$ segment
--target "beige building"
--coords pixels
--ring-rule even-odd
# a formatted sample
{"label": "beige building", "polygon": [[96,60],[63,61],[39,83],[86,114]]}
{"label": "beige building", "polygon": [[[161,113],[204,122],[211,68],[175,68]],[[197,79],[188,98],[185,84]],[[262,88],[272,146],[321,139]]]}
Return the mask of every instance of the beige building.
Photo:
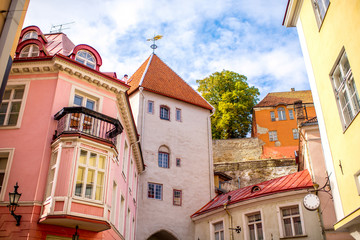
{"label": "beige building", "polygon": [[194,225],[190,218],[191,214],[200,208],[202,204],[209,201],[214,194],[212,159],[211,149],[212,145],[211,138],[210,115],[213,108],[184,81],[163,62],[156,54],[152,54],[132,76],[127,82],[131,87],[129,91],[130,101],[140,138],[146,169],[140,176],[138,195],[138,209],[136,239],[164,239],[168,240],[177,239],[194,239]]}
{"label": "beige building", "polygon": [[299,172],[275,179],[229,192],[229,193],[217,196],[195,213],[191,217],[195,224],[195,239],[202,240],[234,240],[243,239],[247,240],[254,239],[311,239],[316,240],[323,239],[321,228],[318,217],[317,212],[308,210],[304,207],[303,202],[304,196],[308,194],[310,190],[313,190],[313,185],[308,170]]}

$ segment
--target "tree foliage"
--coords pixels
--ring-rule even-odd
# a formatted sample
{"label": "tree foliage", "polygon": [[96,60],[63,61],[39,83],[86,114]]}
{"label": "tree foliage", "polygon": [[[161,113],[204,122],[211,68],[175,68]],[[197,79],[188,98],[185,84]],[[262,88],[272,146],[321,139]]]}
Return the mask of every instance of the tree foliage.
{"label": "tree foliage", "polygon": [[248,85],[246,76],[230,71],[224,70],[221,72],[216,72],[201,80],[196,81],[199,85],[198,90],[201,94],[215,109],[215,114],[211,117],[212,131],[212,135],[213,139],[220,139],[241,138],[245,137],[250,130],[251,126],[251,117],[252,109],[258,100],[259,92],[257,88]]}

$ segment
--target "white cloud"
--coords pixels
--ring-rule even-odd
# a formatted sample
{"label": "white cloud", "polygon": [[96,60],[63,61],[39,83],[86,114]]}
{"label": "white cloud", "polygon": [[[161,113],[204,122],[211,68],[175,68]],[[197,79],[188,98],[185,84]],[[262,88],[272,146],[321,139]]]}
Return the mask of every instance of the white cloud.
{"label": "white cloud", "polygon": [[276,1],[258,0],[169,0],[105,0],[100,3],[96,0],[81,1],[59,0],[46,1],[40,0],[31,0],[24,26],[31,24],[39,26],[45,34],[49,32],[51,25],[65,23],[74,21],[65,32],[72,41],[76,44],[84,43],[93,46],[101,55],[103,59],[102,71],[117,71],[119,79],[123,74],[132,74],[146,59],[153,51],[148,47],[152,44],[145,40],[158,33],[165,36],[156,43],[159,47],[156,51],[157,55],[194,88],[196,88],[195,80],[204,78],[214,72],[225,69],[234,71],[247,76],[249,83],[259,88],[263,97],[270,91],[289,91],[291,86],[300,89],[308,89],[308,83],[295,29],[287,29],[281,25],[286,6],[287,0]]}

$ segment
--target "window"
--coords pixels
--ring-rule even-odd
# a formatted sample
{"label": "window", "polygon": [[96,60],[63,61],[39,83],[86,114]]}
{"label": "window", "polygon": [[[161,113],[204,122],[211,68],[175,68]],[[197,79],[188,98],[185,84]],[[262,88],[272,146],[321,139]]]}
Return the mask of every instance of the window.
{"label": "window", "polygon": [[112,195],[111,208],[111,214],[110,218],[112,223],[115,225],[116,208],[117,202],[117,185],[115,181],[113,183]]}
{"label": "window", "polygon": [[101,201],[103,197],[104,186],[105,178],[105,173],[106,157],[95,153],[84,150],[80,150],[80,154],[78,164],[76,183],[75,192],[75,196]]}
{"label": "window", "polygon": [[275,114],[274,110],[273,112],[272,110],[270,113],[271,119],[271,121],[276,121]]}
{"label": "window", "polygon": [[52,191],[54,187],[54,182],[56,177],[55,176],[57,163],[58,151],[54,152],[53,151],[50,161],[50,167],[48,175],[48,183],[46,191],[46,198],[47,198],[52,195]]}
{"label": "window", "polygon": [[162,200],[162,185],[160,184],[152,183],[148,183],[148,198],[153,199],[155,199]]}
{"label": "window", "polygon": [[154,114],[152,113],[154,113],[154,102],[149,100],[148,103],[148,113]]}
{"label": "window", "polygon": [[0,126],[15,126],[17,125],[20,113],[22,101],[24,96],[25,86],[21,85],[23,86],[18,86],[8,87],[6,88],[4,93],[3,100],[0,106]]}
{"label": "window", "polygon": [[294,236],[303,235],[304,230],[303,232],[302,226],[299,209],[299,205],[288,207],[282,208],[280,209],[281,213],[282,224],[284,237],[290,237]]}
{"label": "window", "polygon": [[179,167],[181,166],[181,159],[180,158],[176,158],[176,166]]}
{"label": "window", "polygon": [[170,112],[169,108],[165,106],[161,106],[160,109],[160,118],[165,120],[169,120],[170,118]]}
{"label": "window", "polygon": [[294,118],[293,110],[289,110],[289,119],[291,120],[295,119]]}
{"label": "window", "polygon": [[180,121],[181,123],[181,109],[178,109],[177,107],[176,112],[176,121]]}
{"label": "window", "polygon": [[[0,196],[4,196],[5,186],[5,185],[7,181],[7,176],[8,168],[10,160],[10,154],[12,154],[12,152],[4,151],[0,151]],[[1,197],[0,200],[3,200]]]}
{"label": "window", "polygon": [[79,50],[76,54],[75,60],[91,68],[95,69],[96,63],[95,57],[89,51],[83,50]]}
{"label": "window", "polygon": [[[71,114],[70,128],[74,130],[78,130],[83,131],[90,133],[92,129],[94,119],[92,117],[88,116],[84,116],[83,114],[78,113],[75,113]],[[76,106],[82,106],[92,110],[95,110],[96,104],[96,100],[88,96],[77,93],[75,93],[74,98],[73,105]]]}
{"label": "window", "polygon": [[263,235],[263,231],[262,224],[261,216],[260,212],[248,215],[247,216],[247,220],[249,239],[252,240],[262,240],[264,239]]}
{"label": "window", "polygon": [[277,109],[278,115],[279,120],[286,120],[286,116],[285,109],[282,107],[280,107]]}
{"label": "window", "polygon": [[213,229],[214,233],[213,231],[214,239],[217,240],[222,240],[226,239],[224,237],[224,230],[223,221],[219,221],[221,222],[214,223],[213,225]]}
{"label": "window", "polygon": [[318,27],[320,28],[324,19],[325,16],[328,8],[329,6],[330,1],[328,0],[312,0],[312,3],[315,14],[316,19]]}
{"label": "window", "polygon": [[119,216],[118,226],[119,232],[123,234],[124,230],[125,212],[125,199],[122,194],[120,198],[120,207],[118,216]]}
{"label": "window", "polygon": [[292,129],[293,135],[293,139],[299,139],[299,134],[298,129]]}
{"label": "window", "polygon": [[165,168],[169,168],[169,154],[164,152],[159,152],[158,155],[158,166],[161,167]]}
{"label": "window", "polygon": [[128,160],[129,150],[127,142],[125,141],[124,147],[123,158],[122,168],[122,172],[124,176],[125,177],[126,177],[127,171]]}
{"label": "window", "polygon": [[36,57],[39,56],[40,53],[39,48],[36,44],[31,44],[26,46],[21,50],[20,54],[20,58],[32,57]]}
{"label": "window", "polygon": [[350,65],[347,56],[346,52],[343,52],[338,63],[337,63],[331,76],[332,80],[334,91],[341,114],[342,123],[345,130],[360,110],[360,102],[354,79]]}
{"label": "window", "polygon": [[25,33],[22,39],[22,41],[24,41],[30,39],[37,39],[38,37],[38,35],[36,31],[27,31],[29,32]]}
{"label": "window", "polygon": [[278,140],[277,135],[277,131],[269,131],[269,140],[272,141],[277,141]]}
{"label": "window", "polygon": [[132,173],[133,169],[133,161],[134,160],[130,159],[130,163],[129,176],[129,182],[128,184],[129,190],[130,195],[131,193],[133,183],[133,179],[134,177]]}
{"label": "window", "polygon": [[182,191],[180,190],[175,190],[174,188],[173,193],[173,205],[177,206],[181,206],[182,202]]}

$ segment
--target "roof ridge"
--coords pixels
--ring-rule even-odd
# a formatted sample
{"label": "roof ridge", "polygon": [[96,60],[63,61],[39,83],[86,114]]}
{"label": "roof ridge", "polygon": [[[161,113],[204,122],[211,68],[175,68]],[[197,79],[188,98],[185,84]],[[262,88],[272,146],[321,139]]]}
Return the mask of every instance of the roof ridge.
{"label": "roof ridge", "polygon": [[139,86],[141,86],[144,80],[145,76],[147,72],[151,62],[154,55],[154,53],[150,55],[150,58],[144,71],[142,75],[142,77],[140,81]]}

